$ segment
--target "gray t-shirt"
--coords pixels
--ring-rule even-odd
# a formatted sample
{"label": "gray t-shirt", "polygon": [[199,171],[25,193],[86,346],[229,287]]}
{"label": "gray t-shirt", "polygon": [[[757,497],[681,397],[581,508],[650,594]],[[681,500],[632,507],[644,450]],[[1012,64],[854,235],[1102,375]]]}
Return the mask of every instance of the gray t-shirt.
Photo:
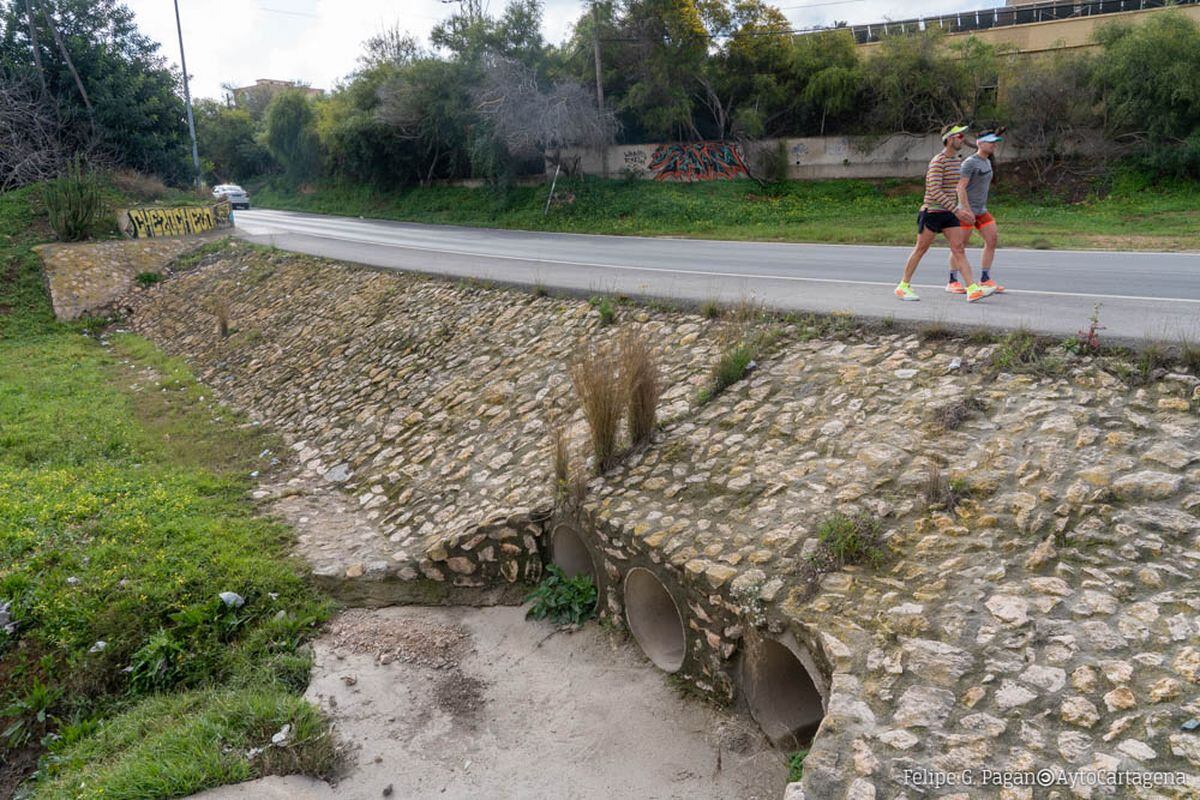
{"label": "gray t-shirt", "polygon": [[992,164],[988,158],[976,154],[964,159],[960,171],[960,176],[968,179],[967,196],[972,213],[979,215],[987,212],[987,200],[993,176]]}

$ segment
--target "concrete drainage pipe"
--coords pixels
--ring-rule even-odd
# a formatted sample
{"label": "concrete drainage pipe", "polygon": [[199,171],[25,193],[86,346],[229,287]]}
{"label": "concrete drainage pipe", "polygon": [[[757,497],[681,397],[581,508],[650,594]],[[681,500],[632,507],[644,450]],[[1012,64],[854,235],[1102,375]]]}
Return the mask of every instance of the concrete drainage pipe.
{"label": "concrete drainage pipe", "polygon": [[636,566],[627,572],[624,579],[624,603],[628,625],[635,639],[648,658],[658,667],[668,672],[676,672],[682,667],[686,653],[686,636],[683,618],[673,598],[663,583],[650,570]]}
{"label": "concrete drainage pipe", "polygon": [[570,579],[582,574],[590,577],[594,583],[598,584],[596,571],[591,554],[578,531],[569,523],[561,523],[555,527],[551,537],[551,559]]}
{"label": "concrete drainage pipe", "polygon": [[748,642],[742,661],[742,686],[752,715],[775,746],[797,747],[807,744],[815,734],[824,715],[828,688],[810,653],[789,634],[783,641],[763,638]]}

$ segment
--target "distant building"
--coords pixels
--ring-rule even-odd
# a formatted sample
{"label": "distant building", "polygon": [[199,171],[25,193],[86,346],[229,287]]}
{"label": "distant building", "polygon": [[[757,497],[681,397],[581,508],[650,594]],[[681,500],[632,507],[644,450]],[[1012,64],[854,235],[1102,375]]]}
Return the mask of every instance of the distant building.
{"label": "distant building", "polygon": [[993,45],[1008,45],[1019,54],[1030,54],[1059,49],[1078,49],[1095,47],[1094,33],[1098,27],[1112,21],[1123,21],[1135,24],[1171,6],[1200,22],[1200,0],[1006,0],[1007,5],[994,8],[965,11],[927,17],[851,26],[856,40],[867,52],[876,47],[883,38],[892,35],[918,32],[940,26],[952,39],[973,35]]}
{"label": "distant building", "polygon": [[249,107],[253,109],[263,109],[273,96],[282,91],[290,89],[300,90],[311,96],[321,96],[325,93],[319,89],[314,88],[292,81],[259,78],[253,85],[241,87],[232,87],[227,89],[230,104],[239,107]]}

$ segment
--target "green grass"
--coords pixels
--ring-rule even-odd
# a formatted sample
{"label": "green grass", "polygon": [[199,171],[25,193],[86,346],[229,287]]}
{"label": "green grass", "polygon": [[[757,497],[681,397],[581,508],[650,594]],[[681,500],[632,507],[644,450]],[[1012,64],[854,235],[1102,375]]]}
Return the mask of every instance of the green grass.
{"label": "green grass", "polygon": [[[302,700],[311,662],[300,647],[329,612],[329,603],[305,584],[289,555],[289,530],[256,517],[248,500],[251,470],[265,469],[280,443],[270,434],[216,404],[185,367],[134,335],[114,335],[108,348],[85,334],[86,324],[59,324],[51,314],[31,245],[42,237],[34,195],[28,190],[0,195],[0,376],[0,603],[7,603],[17,627],[11,635],[0,631],[0,789],[15,776],[6,766],[43,756],[30,796],[153,798],[185,795],[211,786],[277,771],[327,772],[334,751],[319,713]],[[290,744],[248,757],[286,723],[294,727]],[[217,595],[235,591],[246,602],[231,608]]]}
{"label": "green grass", "polygon": [[[915,236],[915,216],[922,197],[920,182],[848,180],[794,182],[763,187],[752,181],[712,182],[692,184],[585,179],[571,186],[577,200],[543,215],[545,187],[516,187],[505,197],[486,189],[442,186],[380,191],[364,186],[329,183],[301,195],[276,182],[255,191],[255,203],[262,207],[430,223],[605,234],[663,235],[738,240],[798,241],[911,245]],[[1003,247],[1187,250],[1200,249],[1200,187],[1186,184],[1143,189],[1120,182],[1111,194],[1071,203],[1011,193],[999,184],[990,207],[999,220]]]}

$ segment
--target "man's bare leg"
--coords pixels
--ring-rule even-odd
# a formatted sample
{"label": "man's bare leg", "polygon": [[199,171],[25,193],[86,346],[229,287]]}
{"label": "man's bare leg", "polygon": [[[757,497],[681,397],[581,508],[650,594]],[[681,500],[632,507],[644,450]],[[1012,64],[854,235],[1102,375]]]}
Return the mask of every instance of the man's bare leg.
{"label": "man's bare leg", "polygon": [[916,243],[906,263],[903,274],[902,282],[906,284],[910,282],[921,260],[929,249],[936,236],[935,233],[927,229],[923,229],[920,233]]}
{"label": "man's bare leg", "polygon": [[984,247],[981,262],[981,270],[990,270],[992,267],[998,243],[998,229],[996,223],[992,222],[984,226],[979,230],[984,241]]}
{"label": "man's bare leg", "polygon": [[974,277],[965,250],[968,237],[971,229],[960,228],[947,228],[944,232],[949,243],[951,251],[951,267],[962,274],[964,286],[968,287],[974,284]]}

